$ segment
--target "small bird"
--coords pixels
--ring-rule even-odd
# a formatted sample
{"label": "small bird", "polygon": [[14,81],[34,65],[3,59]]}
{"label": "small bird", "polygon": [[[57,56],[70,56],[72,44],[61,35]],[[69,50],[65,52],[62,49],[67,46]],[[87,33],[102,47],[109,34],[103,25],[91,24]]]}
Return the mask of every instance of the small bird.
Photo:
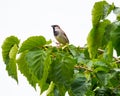
{"label": "small bird", "polygon": [[64,45],[69,44],[69,42],[68,38],[65,33],[60,27],[59,25],[54,25],[50,26],[53,28],[53,33],[55,37],[58,42]]}

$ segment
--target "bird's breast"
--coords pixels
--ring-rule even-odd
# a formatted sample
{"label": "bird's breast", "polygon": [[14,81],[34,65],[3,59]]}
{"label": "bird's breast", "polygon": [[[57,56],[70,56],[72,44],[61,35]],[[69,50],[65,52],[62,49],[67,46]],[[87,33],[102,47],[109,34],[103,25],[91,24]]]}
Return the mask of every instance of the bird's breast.
{"label": "bird's breast", "polygon": [[55,31],[54,32],[54,36],[58,36],[59,34],[59,32]]}

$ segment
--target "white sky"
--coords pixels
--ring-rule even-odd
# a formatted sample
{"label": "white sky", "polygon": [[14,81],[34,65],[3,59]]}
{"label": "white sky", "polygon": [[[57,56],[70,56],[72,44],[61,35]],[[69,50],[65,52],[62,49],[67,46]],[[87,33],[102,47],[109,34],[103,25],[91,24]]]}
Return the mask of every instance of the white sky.
{"label": "white sky", "polygon": [[[66,33],[69,39],[71,44],[82,46],[86,43],[86,39],[87,35],[91,28],[91,10],[93,6],[94,2],[98,1],[100,0],[0,0],[0,46],[5,38],[8,36],[14,35],[18,37],[22,41],[26,39],[30,36],[37,35],[43,35],[47,40],[52,39],[54,42],[55,40],[53,36],[51,25],[53,24],[57,24],[61,26],[61,27]],[[26,79],[19,73],[19,84],[16,83],[12,78],[8,76],[7,72],[6,72],[4,63],[2,62],[2,58],[0,54],[0,96],[39,96],[39,91],[36,92],[28,83]],[[115,5],[120,6],[120,0],[105,0],[108,1],[110,4],[114,1]],[[113,15],[109,18],[115,19]],[[1,50],[0,48],[0,52],[1,54]]]}

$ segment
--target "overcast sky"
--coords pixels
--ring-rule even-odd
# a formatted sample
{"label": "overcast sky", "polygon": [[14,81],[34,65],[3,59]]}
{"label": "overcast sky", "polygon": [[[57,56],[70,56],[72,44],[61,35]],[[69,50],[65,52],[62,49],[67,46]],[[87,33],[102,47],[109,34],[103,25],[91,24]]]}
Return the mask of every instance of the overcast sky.
{"label": "overcast sky", "polygon": [[[66,33],[69,39],[71,44],[73,44],[77,46],[82,46],[86,43],[86,39],[87,35],[91,28],[91,12],[93,5],[96,1],[101,1],[99,0],[0,0],[0,46],[5,38],[8,36],[14,35],[18,37],[21,41],[21,42],[29,37],[29,36],[42,35],[48,40],[50,39],[54,41],[56,40],[53,36],[53,34],[51,26],[53,24],[58,24]],[[12,78],[8,76],[7,72],[6,72],[4,63],[2,62],[2,58],[0,54],[0,96],[39,96],[39,89],[37,92],[30,86],[25,78],[18,71],[19,77],[19,83],[17,84]],[[120,0],[105,0],[107,1],[111,4],[114,1],[115,5],[120,6]],[[115,20],[114,15],[112,15],[109,17],[111,20]],[[0,48],[0,52],[1,54],[1,50]]]}

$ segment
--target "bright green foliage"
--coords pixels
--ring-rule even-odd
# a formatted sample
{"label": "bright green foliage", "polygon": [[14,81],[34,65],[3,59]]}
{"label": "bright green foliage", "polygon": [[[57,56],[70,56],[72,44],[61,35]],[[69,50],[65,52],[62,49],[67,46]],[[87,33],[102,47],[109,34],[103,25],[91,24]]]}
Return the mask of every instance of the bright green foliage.
{"label": "bright green foliage", "polygon": [[49,83],[46,82],[48,78],[49,71],[51,62],[51,56],[50,58],[51,50],[47,50],[46,52],[45,50],[45,57],[46,55],[45,59],[44,64],[43,76],[39,83],[39,85],[41,89],[41,94],[43,92],[48,88],[49,84]]}
{"label": "bright green foliage", "polygon": [[115,22],[112,23],[113,28],[112,26],[113,29],[111,31],[111,37],[113,42],[113,46],[117,52],[118,57],[120,54],[120,49],[119,51],[120,47],[120,22],[118,21]]}
{"label": "bright green foliage", "polygon": [[54,88],[54,84],[55,83],[51,82],[47,91],[47,92],[46,96],[54,96],[54,92],[53,94]]}
{"label": "bright green foliage", "polygon": [[[77,47],[73,45],[57,46],[52,46],[50,41],[46,41],[45,37],[41,36],[34,36],[30,37],[23,42],[19,48],[19,41],[17,37],[11,36],[5,39],[2,46],[2,54],[3,60],[6,65],[6,69],[7,69],[9,75],[12,77],[17,81],[18,81],[17,76],[17,67],[20,72],[26,77],[29,83],[32,87],[36,88],[36,84],[37,85],[39,86],[41,90],[41,95],[44,91],[48,90],[46,96],[65,96],[66,91],[71,96],[120,96],[120,60],[118,57],[114,57],[113,52],[114,49],[117,53],[117,56],[120,56],[120,30],[119,7],[115,7],[112,3],[112,5],[108,4],[106,1],[99,1],[101,2],[96,2],[94,6],[93,5],[92,16],[92,23],[93,25],[87,38],[87,45],[84,47]],[[114,14],[115,12],[116,18],[117,20],[113,22],[111,20],[107,19],[107,16],[113,11]],[[15,57],[18,55],[18,58]]]}
{"label": "bright green foliage", "polygon": [[112,61],[113,55],[113,48],[112,44],[113,46],[112,41],[109,41],[105,49],[105,51],[103,55],[104,58],[106,62],[110,63]]}
{"label": "bright green foliage", "polygon": [[30,85],[31,84],[35,89],[36,87],[36,83],[39,81],[37,79],[30,70],[29,68],[26,60],[25,57],[28,51],[21,53],[17,61],[18,67],[18,68],[22,74],[26,77]]}
{"label": "bright green foliage", "polygon": [[72,92],[71,94],[70,92],[71,96],[82,96],[86,94],[87,94],[88,90],[90,90],[90,84],[84,76],[83,74],[76,74],[76,76],[75,76],[73,81],[71,85],[71,88]]}
{"label": "bright green foliage", "polygon": [[[12,48],[15,44],[18,46],[19,42],[18,38],[14,36],[9,36],[11,37],[7,37],[3,43],[2,48],[2,53],[3,59],[6,65],[7,64],[8,64],[10,57],[9,58],[9,53]],[[12,54],[12,53],[11,52],[11,54]]]}
{"label": "bright green foliage", "polygon": [[56,83],[66,84],[67,87],[67,82],[68,84],[73,76],[73,72],[74,66],[76,63],[75,61],[70,55],[63,52],[60,53],[59,51],[57,54],[56,52],[54,59],[53,57],[53,61],[51,65],[50,76],[50,77],[52,80],[53,81]]}
{"label": "bright green foliage", "polygon": [[30,37],[22,43],[22,46],[20,48],[19,53],[24,51],[27,50],[31,50],[31,49],[40,47],[46,44],[46,41],[44,37],[42,36],[33,36],[31,37]]}
{"label": "bright green foliage", "polygon": [[29,69],[30,67],[30,71],[32,71],[32,72],[37,78],[39,80],[42,78],[44,69],[44,64],[45,60],[43,59],[45,59],[45,55],[44,51],[40,51],[42,50],[38,51],[31,51],[26,54],[26,60],[28,64]]}
{"label": "bright green foliage", "polygon": [[[106,28],[111,24],[109,20],[103,20],[103,21],[99,23],[97,27],[93,27],[89,34],[88,35],[87,41],[88,43],[88,48],[90,55],[91,58],[95,58],[97,54],[97,49],[103,47],[102,45],[104,41],[105,38],[103,38],[106,31]],[[106,46],[105,44],[104,46]]]}
{"label": "bright green foliage", "polygon": [[11,49],[9,53],[9,58],[10,58],[6,67],[6,70],[8,70],[8,74],[13,77],[16,81],[18,81],[17,77],[17,73],[16,60],[16,56],[18,49],[17,45],[15,44]]}
{"label": "bright green foliage", "polygon": [[105,1],[99,1],[101,2],[96,2],[93,7],[92,12],[92,22],[93,26],[97,26],[99,24],[100,20],[104,20],[110,13],[114,7],[114,5],[111,5],[109,4]]}
{"label": "bright green foliage", "polygon": [[17,55],[19,41],[17,37],[13,36],[11,36],[7,38],[6,39],[3,44],[2,47],[2,53],[3,59],[6,65],[6,69],[8,72],[9,76],[13,77],[16,81],[18,81],[17,76],[16,60],[16,53]]}
{"label": "bright green foliage", "polygon": [[[50,71],[49,76],[50,76],[50,80],[51,80],[55,83],[58,88],[60,96],[64,96],[64,95],[66,91],[66,90],[63,90],[64,86],[65,88],[66,89],[70,86],[70,83],[73,77],[74,70],[74,66],[76,63],[72,56],[69,56],[71,55],[62,51],[60,51],[58,52],[55,54],[54,53],[54,58],[53,58]],[[62,88],[62,92],[61,90]]]}

